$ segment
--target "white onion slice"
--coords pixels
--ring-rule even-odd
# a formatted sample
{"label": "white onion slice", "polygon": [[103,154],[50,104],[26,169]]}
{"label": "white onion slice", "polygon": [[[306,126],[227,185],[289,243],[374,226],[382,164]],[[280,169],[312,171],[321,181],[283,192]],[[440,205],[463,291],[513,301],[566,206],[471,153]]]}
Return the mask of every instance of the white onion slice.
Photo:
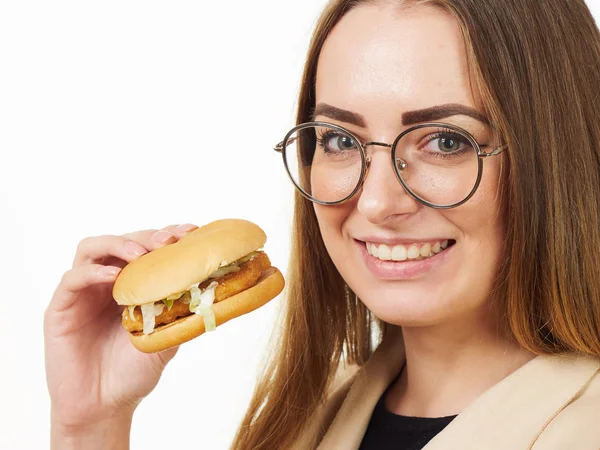
{"label": "white onion slice", "polygon": [[218,285],[218,282],[213,282],[203,291],[199,291],[201,290],[192,286],[191,293],[191,301],[189,307],[190,312],[200,314],[199,308],[202,306],[210,306],[214,301],[215,294],[215,290]]}
{"label": "white onion slice", "polygon": [[210,306],[214,303],[215,295],[215,290],[219,283],[215,282],[211,282],[200,296],[200,306]]}
{"label": "white onion slice", "polygon": [[197,287],[199,286],[192,286],[190,289],[191,300],[190,305],[194,305],[195,308],[200,302],[201,294],[201,290]]}
{"label": "white onion slice", "polygon": [[201,306],[197,309],[203,317],[205,327],[205,331],[209,332],[210,331],[214,331],[216,328],[216,320],[214,312],[211,306]]}
{"label": "white onion slice", "polygon": [[163,312],[165,305],[161,301],[160,303],[153,303],[141,305],[141,310],[143,318],[143,333],[147,335],[154,331],[155,323],[155,318]]}

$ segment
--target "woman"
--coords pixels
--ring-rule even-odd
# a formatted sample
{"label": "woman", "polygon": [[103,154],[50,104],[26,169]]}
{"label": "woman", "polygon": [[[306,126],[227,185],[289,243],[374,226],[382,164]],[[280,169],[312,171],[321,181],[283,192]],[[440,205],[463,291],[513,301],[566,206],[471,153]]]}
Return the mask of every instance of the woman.
{"label": "woman", "polygon": [[[583,0],[547,0],[541,9],[537,2],[514,0],[333,1],[329,4],[318,23],[308,57],[300,95],[298,124],[275,149],[284,153],[287,171],[298,188],[294,221],[294,243],[282,337],[262,378],[232,448],[240,449],[336,448],[517,449],[600,448],[600,228],[600,109],[596,103],[600,81],[600,35]],[[72,268],[60,284],[46,313],[46,351],[55,448],[127,448],[131,418],[138,402],[152,390],[174,352],[145,356],[130,348],[110,295],[110,284],[124,263],[183,236],[190,225],[115,237],[90,238],[81,242]]]}

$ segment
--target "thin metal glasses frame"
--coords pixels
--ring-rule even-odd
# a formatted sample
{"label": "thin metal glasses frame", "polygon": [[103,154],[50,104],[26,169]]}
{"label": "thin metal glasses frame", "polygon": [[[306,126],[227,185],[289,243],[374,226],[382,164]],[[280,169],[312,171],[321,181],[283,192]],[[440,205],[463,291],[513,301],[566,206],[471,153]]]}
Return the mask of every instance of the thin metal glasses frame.
{"label": "thin metal glasses frame", "polygon": [[[274,147],[274,151],[281,153],[286,171],[293,184],[304,197],[313,202],[322,205],[337,205],[347,202],[361,189],[369,170],[371,159],[367,154],[365,148],[369,146],[380,146],[390,148],[391,161],[396,177],[407,193],[420,203],[426,206],[437,209],[450,209],[461,205],[468,201],[476,192],[480,184],[483,173],[483,160],[491,156],[499,155],[507,149],[508,145],[494,146],[491,152],[482,151],[482,147],[470,133],[462,128],[451,124],[435,122],[419,124],[408,128],[398,135],[392,144],[377,142],[370,142],[364,143],[352,133],[341,126],[325,122],[315,121],[297,125],[288,132],[283,140]],[[458,133],[464,136],[474,148],[478,157],[478,175],[472,191],[462,201],[449,205],[437,205],[427,201],[411,190],[402,177],[399,171],[398,163],[405,164],[403,160],[396,157],[396,151],[399,141],[409,133],[415,130],[429,127],[442,127]],[[291,137],[300,130],[314,127],[327,127],[344,133],[351,137],[356,143],[360,152],[361,160],[361,173],[355,189],[343,199],[335,202],[324,202],[313,197],[302,189],[294,179],[287,162],[286,153],[286,147],[297,139]]]}

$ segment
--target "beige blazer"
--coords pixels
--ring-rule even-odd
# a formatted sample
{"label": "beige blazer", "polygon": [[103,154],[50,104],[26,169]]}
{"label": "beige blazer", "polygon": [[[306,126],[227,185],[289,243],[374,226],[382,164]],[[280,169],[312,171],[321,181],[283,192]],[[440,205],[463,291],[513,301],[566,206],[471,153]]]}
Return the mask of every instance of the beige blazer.
{"label": "beige blazer", "polygon": [[[567,354],[567,356],[539,356],[530,361],[484,393],[463,411],[423,449],[428,450],[600,450],[600,360]],[[377,401],[402,368],[405,358],[400,329],[395,327],[386,337],[362,369],[346,369],[337,385],[292,450],[345,450],[358,449]]]}

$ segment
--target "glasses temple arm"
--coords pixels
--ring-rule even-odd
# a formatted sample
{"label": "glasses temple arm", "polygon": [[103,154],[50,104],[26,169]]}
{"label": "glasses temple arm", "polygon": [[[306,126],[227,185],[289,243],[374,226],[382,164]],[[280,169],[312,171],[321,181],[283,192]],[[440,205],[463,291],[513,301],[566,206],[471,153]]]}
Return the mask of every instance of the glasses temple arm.
{"label": "glasses temple arm", "polygon": [[478,155],[481,156],[485,158],[492,156],[498,155],[505,151],[508,147],[507,143],[505,145],[494,147],[494,148],[491,152],[487,153],[483,151]]}
{"label": "glasses temple arm", "polygon": [[[273,150],[279,153],[282,153],[284,149],[284,143],[285,142],[281,141],[273,148]],[[292,137],[288,139],[287,142],[288,145],[293,143],[299,138],[295,137]]]}

